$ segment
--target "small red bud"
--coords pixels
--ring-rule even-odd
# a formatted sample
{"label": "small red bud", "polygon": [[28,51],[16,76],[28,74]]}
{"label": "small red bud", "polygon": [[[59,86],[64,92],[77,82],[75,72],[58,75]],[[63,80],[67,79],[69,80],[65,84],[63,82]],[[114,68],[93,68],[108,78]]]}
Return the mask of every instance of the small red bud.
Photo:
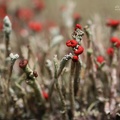
{"label": "small red bud", "polygon": [[115,46],[118,48],[120,47],[120,40],[118,40]]}
{"label": "small red bud", "polygon": [[68,40],[66,43],[67,46],[70,47],[77,47],[75,46],[79,43],[75,40]]}
{"label": "small red bud", "polygon": [[33,75],[36,77],[38,77],[38,73],[35,71],[33,71]]}
{"label": "small red bud", "polygon": [[117,37],[113,37],[109,40],[114,44],[115,44],[115,45],[118,49],[120,46],[120,41]]}
{"label": "small red bud", "polygon": [[81,25],[80,24],[76,24],[75,30],[78,29],[82,29]]}
{"label": "small red bud", "polygon": [[120,21],[119,20],[115,20],[109,19],[106,24],[107,26],[112,27],[117,27],[120,23]]}
{"label": "small red bud", "polygon": [[74,55],[72,59],[73,62],[77,62],[78,60],[78,56]]}
{"label": "small red bud", "polygon": [[48,94],[44,91],[42,91],[42,94],[45,99],[48,99],[49,98]]}
{"label": "small red bud", "polygon": [[19,62],[19,67],[21,68],[25,68],[28,63],[28,60],[26,59],[22,60]]}
{"label": "small red bud", "polygon": [[30,21],[28,25],[30,29],[36,32],[37,32],[41,31],[43,27],[41,23],[34,21],[31,22]]}
{"label": "small red bud", "polygon": [[113,43],[115,43],[119,41],[120,40],[116,37],[113,37],[109,40]]}
{"label": "small red bud", "polygon": [[78,46],[78,49],[74,51],[75,56],[76,55],[79,55],[83,53],[84,49],[82,46]]}
{"label": "small red bud", "polygon": [[98,56],[97,58],[97,62],[101,64],[105,61],[103,57],[104,56]]}
{"label": "small red bud", "polygon": [[110,47],[110,48],[107,49],[107,53],[108,55],[113,56],[114,52],[114,49]]}

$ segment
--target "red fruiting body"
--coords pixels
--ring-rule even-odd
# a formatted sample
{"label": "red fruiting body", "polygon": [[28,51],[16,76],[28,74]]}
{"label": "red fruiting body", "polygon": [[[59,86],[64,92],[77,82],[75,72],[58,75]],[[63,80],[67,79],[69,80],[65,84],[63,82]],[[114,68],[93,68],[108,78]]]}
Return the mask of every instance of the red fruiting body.
{"label": "red fruiting body", "polygon": [[120,21],[119,20],[115,20],[109,19],[111,20],[108,20],[106,25],[112,27],[117,27],[120,23]]}
{"label": "red fruiting body", "polygon": [[120,47],[120,40],[117,41],[115,46],[118,48]]}
{"label": "red fruiting body", "polygon": [[105,61],[103,57],[104,56],[98,56],[97,58],[97,62],[101,64]]}
{"label": "red fruiting body", "polygon": [[0,6],[0,19],[2,19],[6,16],[7,12],[7,7],[5,3],[1,3]]}
{"label": "red fruiting body", "polygon": [[33,3],[36,10],[43,10],[45,7],[45,2],[44,4],[43,0],[33,0]]}
{"label": "red fruiting body", "polygon": [[109,40],[113,43],[115,43],[119,41],[120,40],[116,37],[113,37]]}
{"label": "red fruiting body", "polygon": [[82,29],[81,25],[80,24],[76,24],[75,30],[78,29]]}
{"label": "red fruiting body", "polygon": [[74,13],[73,17],[76,21],[76,19],[80,19],[80,15],[78,13]]}
{"label": "red fruiting body", "polygon": [[42,30],[42,24],[38,22],[29,22],[29,23],[28,25],[30,29],[36,32],[38,32]]}
{"label": "red fruiting body", "polygon": [[83,53],[84,49],[82,46],[78,46],[78,49],[74,51],[75,56],[76,55],[81,55],[79,54]]}
{"label": "red fruiting body", "polygon": [[19,19],[29,21],[33,16],[34,15],[32,10],[30,9],[25,8],[21,8],[20,10],[19,8],[16,14]]}
{"label": "red fruiting body", "polygon": [[26,59],[22,60],[19,62],[19,67],[21,68],[25,68],[28,63],[28,60]]}
{"label": "red fruiting body", "polygon": [[120,40],[116,37],[112,37],[110,41],[115,44],[115,45],[118,49],[120,46]]}
{"label": "red fruiting body", "polygon": [[75,46],[79,43],[75,40],[68,40],[66,43],[67,46],[70,47],[77,47]]}
{"label": "red fruiting body", "polygon": [[77,62],[78,60],[78,56],[74,55],[72,59],[73,62]]}
{"label": "red fruiting body", "polygon": [[38,77],[38,73],[35,71],[33,71],[33,75],[36,77]]}
{"label": "red fruiting body", "polygon": [[42,91],[42,94],[45,99],[48,99],[49,98],[48,94],[44,91]]}
{"label": "red fruiting body", "polygon": [[107,53],[108,55],[113,56],[114,52],[114,49],[110,47],[110,48],[107,49]]}

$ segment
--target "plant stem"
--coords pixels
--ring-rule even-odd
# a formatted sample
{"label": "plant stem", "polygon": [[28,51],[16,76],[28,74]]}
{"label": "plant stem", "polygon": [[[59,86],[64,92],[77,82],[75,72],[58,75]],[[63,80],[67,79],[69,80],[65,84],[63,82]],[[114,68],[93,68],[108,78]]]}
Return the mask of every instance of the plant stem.
{"label": "plant stem", "polygon": [[75,107],[74,96],[74,81],[73,77],[75,68],[75,64],[72,60],[71,65],[71,69],[70,76],[69,81],[70,79],[69,83],[70,82],[69,86],[70,94],[70,100],[71,110],[73,118],[74,119],[75,108],[74,105]]}
{"label": "plant stem", "polygon": [[29,83],[29,85],[34,89],[35,93],[38,98],[39,101],[43,103],[45,102],[45,100],[42,94],[42,91],[40,86],[38,82],[36,81],[38,80],[35,80]]}
{"label": "plant stem", "polygon": [[110,109],[112,112],[115,108],[116,100],[115,100],[117,96],[117,87],[118,83],[117,74],[117,69],[116,69],[118,61],[117,60],[117,51],[116,51],[113,57],[113,62],[112,60],[113,67],[111,71],[111,84],[110,95],[111,93],[110,100]]}
{"label": "plant stem", "polygon": [[9,49],[10,39],[9,35],[5,35],[5,40],[6,38],[5,42],[6,48],[6,59],[9,55],[9,51],[10,53]]}
{"label": "plant stem", "polygon": [[13,67],[14,63],[12,62],[11,62],[9,75],[8,80],[8,90],[7,91],[9,92],[10,83],[11,81],[11,77],[13,69]]}
{"label": "plant stem", "polygon": [[78,62],[76,62],[75,66],[75,70],[74,83],[74,92],[75,96],[76,96],[79,89],[80,77],[81,64],[78,60]]}
{"label": "plant stem", "polygon": [[59,94],[59,95],[62,105],[63,110],[62,113],[63,120],[68,120],[67,112],[65,99],[63,95],[58,81],[57,68],[57,63],[54,59],[55,72],[54,75],[55,73],[54,78],[54,80],[56,84],[56,88]]}

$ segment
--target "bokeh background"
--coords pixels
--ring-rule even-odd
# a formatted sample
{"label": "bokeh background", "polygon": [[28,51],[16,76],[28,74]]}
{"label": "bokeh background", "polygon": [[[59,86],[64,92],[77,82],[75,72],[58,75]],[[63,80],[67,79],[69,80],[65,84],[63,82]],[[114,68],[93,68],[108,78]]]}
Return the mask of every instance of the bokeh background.
{"label": "bokeh background", "polygon": [[[93,15],[98,14],[103,18],[105,19],[106,18],[113,18],[118,19],[120,14],[120,0],[72,0],[76,3],[75,12],[81,13],[80,14],[82,17],[83,15],[83,21],[88,19],[92,17]],[[52,19],[56,21],[59,21],[59,17],[58,17],[60,10],[59,10],[61,6],[66,4],[66,3],[70,1],[68,0],[43,0],[45,1],[45,5],[46,7],[44,12],[49,19]],[[31,2],[30,1],[32,0],[11,0],[11,3],[9,5],[10,9],[15,9],[19,6],[23,7],[26,6],[31,6]],[[119,7],[119,9],[116,9],[116,7]]]}

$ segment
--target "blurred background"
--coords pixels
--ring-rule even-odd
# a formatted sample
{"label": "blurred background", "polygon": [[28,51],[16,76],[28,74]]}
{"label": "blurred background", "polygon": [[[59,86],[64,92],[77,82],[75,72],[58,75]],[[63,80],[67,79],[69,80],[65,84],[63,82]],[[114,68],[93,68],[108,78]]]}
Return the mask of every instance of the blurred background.
{"label": "blurred background", "polygon": [[[87,19],[96,14],[99,14],[101,17],[106,18],[112,18],[112,17],[116,19],[117,18],[119,18],[120,12],[120,1],[118,0],[90,0],[92,1],[88,0],[73,0],[75,3],[75,12],[78,12],[82,17],[83,15],[83,21]],[[71,0],[43,0],[45,3],[45,11],[44,11],[46,15],[49,19],[53,19],[57,21],[59,21],[59,20],[58,16],[60,11],[60,7],[64,5]],[[9,8],[14,10],[15,9],[18,7],[26,7],[24,6],[28,7],[32,6],[31,0],[11,0],[11,1],[8,6]]]}

